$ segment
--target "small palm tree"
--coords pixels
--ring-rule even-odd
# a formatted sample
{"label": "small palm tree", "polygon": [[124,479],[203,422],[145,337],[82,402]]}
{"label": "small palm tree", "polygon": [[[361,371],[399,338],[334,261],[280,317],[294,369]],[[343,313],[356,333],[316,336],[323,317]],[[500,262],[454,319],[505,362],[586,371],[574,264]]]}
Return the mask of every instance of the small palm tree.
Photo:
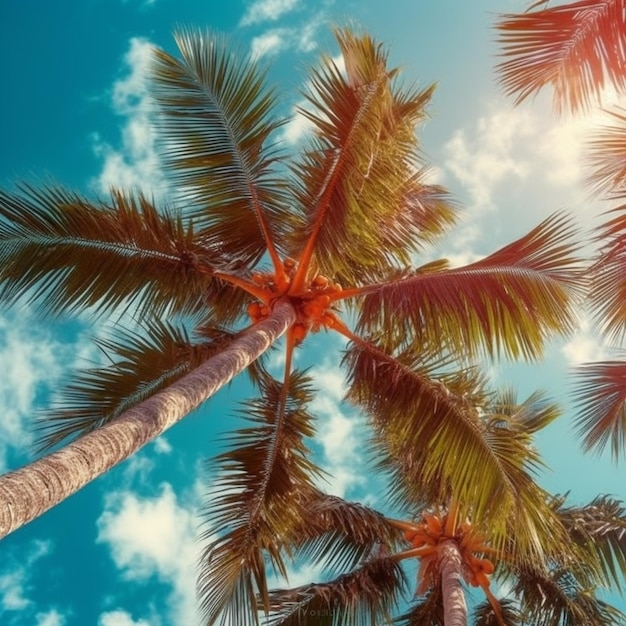
{"label": "small palm tree", "polygon": [[[503,513],[502,498],[479,510],[453,499],[445,479],[424,475],[421,470],[432,462],[424,447],[405,446],[400,453],[397,441],[420,429],[419,420],[395,420],[392,411],[383,429],[378,411],[369,412],[374,458],[389,479],[388,505],[406,519],[394,519],[366,506],[323,494],[315,484],[320,470],[311,463],[305,440],[314,435],[313,418],[305,408],[312,395],[305,375],[294,373],[283,433],[278,440],[274,435],[272,406],[255,399],[244,412],[254,424],[232,435],[231,448],[216,459],[218,482],[206,508],[208,544],[201,560],[200,591],[206,624],[293,626],[359,626],[382,624],[445,626],[467,624],[465,586],[481,587],[487,601],[474,607],[474,623],[481,626],[588,624],[607,626],[624,623],[625,615],[596,596],[598,587],[621,588],[626,572],[626,514],[620,503],[602,496],[584,507],[565,507],[565,498],[551,498],[532,481],[531,472],[541,461],[532,447],[533,434],[556,418],[557,410],[537,393],[519,404],[511,392],[487,398],[479,393],[472,396],[466,420],[472,422],[518,500],[516,510]],[[272,571],[286,577],[290,564],[302,565],[303,561],[325,567],[324,581],[270,592],[267,578]],[[417,583],[412,582],[404,564],[418,559]],[[491,586],[493,579],[510,592],[500,601]],[[280,395],[281,382],[268,380],[274,399]],[[445,386],[440,382],[452,397],[459,389]],[[406,592],[415,597],[406,609]],[[431,418],[437,420],[445,409],[439,409]],[[478,494],[485,485],[474,485]]]}
{"label": "small palm tree", "polygon": [[[446,190],[428,183],[415,132],[434,89],[401,85],[397,69],[388,67],[386,51],[369,36],[336,31],[346,71],[326,56],[312,75],[304,114],[315,130],[297,159],[288,160],[279,147],[282,119],[275,117],[276,95],[264,87],[264,68],[233,53],[222,39],[202,32],[182,31],[176,37],[182,60],[155,49],[152,77],[164,161],[178,194],[180,210],[114,189],[110,200],[94,202],[60,187],[26,187],[0,193],[0,299],[7,304],[26,297],[47,312],[57,314],[87,310],[100,315],[129,309],[144,326],[144,335],[127,332],[107,346],[114,364],[79,375],[44,425],[43,448],[67,444],[50,455],[0,479],[0,536],[5,534],[49,508],[127,456],[181,418],[264,352],[281,334],[287,333],[284,383],[275,407],[275,437],[283,433],[290,389],[293,350],[312,332],[334,331],[356,343],[361,356],[354,362],[355,397],[366,404],[378,402],[380,382],[374,372],[385,370],[410,385],[412,402],[441,403],[426,371],[410,375],[403,359],[414,359],[415,351],[537,358],[551,335],[569,332],[573,327],[572,304],[579,291],[579,268],[571,226],[562,214],[551,217],[520,239],[469,266],[453,268],[444,260],[414,267],[414,255],[453,224],[455,212]],[[444,441],[432,426],[423,426],[441,470],[461,497],[477,480],[482,456],[480,442],[464,444],[468,426],[454,421],[463,411],[443,401],[450,411],[442,419],[448,438]],[[194,325],[191,334],[176,324],[180,317]],[[481,498],[485,504],[497,479],[491,479]]]}

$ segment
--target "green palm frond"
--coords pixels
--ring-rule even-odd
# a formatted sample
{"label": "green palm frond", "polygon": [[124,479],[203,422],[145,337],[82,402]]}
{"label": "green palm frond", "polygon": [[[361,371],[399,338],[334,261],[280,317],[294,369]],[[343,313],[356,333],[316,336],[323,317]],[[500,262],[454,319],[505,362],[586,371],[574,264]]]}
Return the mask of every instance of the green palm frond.
{"label": "green palm frond", "polygon": [[587,163],[591,171],[586,181],[598,192],[609,194],[626,190],[626,109],[618,108],[605,112],[612,117],[613,124],[605,124],[595,131],[587,146]]}
{"label": "green palm frond", "polygon": [[558,569],[547,573],[532,569],[520,571],[512,591],[519,600],[524,623],[537,624],[541,626],[610,626],[625,625],[626,616],[618,609],[598,598],[592,589],[583,588],[573,574],[568,569]]}
{"label": "green palm frond", "polygon": [[[513,407],[503,407],[506,398],[490,397],[477,370],[446,370],[441,363],[430,364],[419,355],[405,353],[393,359],[363,345],[352,347],[347,353],[346,361],[350,371],[349,398],[365,408],[372,421],[376,450],[385,470],[391,472],[391,504],[396,505],[411,503],[415,511],[426,503],[447,502],[451,496],[475,518],[489,526],[494,545],[502,549],[509,533],[515,532],[517,555],[537,551],[547,537],[556,537],[558,526],[545,503],[545,495],[534,483],[531,473],[539,463],[539,458],[530,446],[530,435],[525,426],[537,428],[550,422],[558,415],[558,410],[539,395]],[[513,530],[506,521],[520,525]],[[374,383],[385,380],[384,385]]]}
{"label": "green palm frond", "polygon": [[580,506],[560,507],[557,512],[571,539],[581,550],[585,557],[586,566],[595,568],[595,583],[608,587],[612,585],[621,586],[626,575],[626,512],[621,502],[607,496],[599,496],[587,505]]}
{"label": "green palm frond", "polygon": [[345,75],[330,58],[324,58],[322,67],[312,73],[311,88],[306,96],[312,109],[301,111],[313,124],[317,131],[299,163],[294,166],[297,207],[302,214],[303,227],[293,233],[290,248],[293,254],[302,251],[305,262],[312,253],[314,263],[324,275],[356,285],[381,278],[387,273],[389,264],[409,263],[409,253],[424,239],[440,231],[452,222],[454,213],[446,193],[441,188],[427,185],[417,157],[416,125],[425,118],[424,109],[434,90],[403,89],[394,82],[399,70],[387,68],[388,53],[368,35],[357,36],[345,30],[337,30],[336,34],[345,64]]}
{"label": "green palm frond", "polygon": [[212,246],[220,247],[229,258],[252,266],[274,242],[280,244],[289,220],[285,198],[285,184],[275,173],[278,157],[275,146],[269,143],[270,134],[283,123],[272,117],[277,97],[263,86],[267,72],[249,58],[237,53],[221,36],[192,30],[181,30],[174,35],[183,59],[179,60],[160,50],[155,50],[155,60],[152,70],[152,93],[159,107],[158,125],[164,161],[175,187],[180,190],[198,233]]}
{"label": "green palm frond", "polygon": [[[139,305],[139,315],[148,310],[153,316],[165,311],[187,313],[195,313],[206,307],[205,294],[209,288],[211,269],[222,264],[221,251],[197,243],[193,229],[176,216],[158,212],[152,203],[142,196],[135,198],[114,190],[110,205],[102,203],[94,204],[63,188],[21,186],[18,193],[0,192],[0,300],[9,303],[24,296],[41,303],[52,313],[73,312],[89,307],[94,311],[107,312],[121,305]],[[225,287],[213,285],[213,291],[224,291]],[[216,309],[222,311],[218,299]]]}
{"label": "green palm frond", "polygon": [[[51,448],[66,440],[75,438],[102,426],[159,391],[166,388],[192,370],[227,347],[236,335],[216,326],[201,326],[198,330],[198,336],[192,340],[185,328],[155,318],[142,321],[141,327],[137,331],[125,330],[116,325],[113,337],[109,339],[97,339],[96,343],[111,364],[78,372],[67,386],[63,389],[52,410],[48,410],[39,418],[38,427],[42,434],[39,441],[39,450]],[[254,363],[248,372],[257,381],[263,372],[261,363]]]}
{"label": "green palm frond", "polygon": [[[595,262],[589,270],[591,284],[589,293],[591,305],[600,328],[611,340],[618,341],[622,339],[626,330],[626,282],[624,278],[626,270],[626,215],[624,209],[626,205],[622,205],[606,215],[616,215],[604,223],[597,229],[596,241],[599,245],[599,251]],[[622,201],[626,200],[626,192],[615,195]]]}
{"label": "green palm frond", "polygon": [[406,584],[402,568],[390,558],[374,557],[352,572],[328,582],[307,585],[288,590],[276,590],[271,593],[272,614],[263,626],[365,626],[388,623]]}
{"label": "green palm frond", "polygon": [[583,435],[583,444],[587,450],[594,450],[600,454],[610,444],[613,456],[616,460],[626,451],[626,361],[605,361],[584,364],[575,371],[575,394],[578,412],[576,424],[579,435]]}
{"label": "green palm frond", "polygon": [[252,424],[232,434],[228,441],[231,449],[215,458],[218,470],[214,496],[205,513],[208,529],[203,536],[211,541],[203,552],[199,582],[199,592],[207,623],[258,624],[256,607],[258,593],[264,610],[269,609],[266,573],[266,561],[281,576],[287,575],[283,552],[286,537],[292,536],[293,527],[302,526],[308,515],[303,504],[314,495],[313,478],[320,473],[310,460],[303,438],[313,436],[312,418],[305,409],[312,395],[308,377],[295,371],[290,376],[287,403],[283,406],[283,384],[266,377],[261,384],[262,398],[248,401],[241,415]]}
{"label": "green palm frond", "polygon": [[359,333],[388,335],[392,332],[418,345],[426,345],[436,340],[464,354],[476,354],[483,351],[492,356],[503,353],[512,357],[538,358],[546,341],[555,333],[569,333],[574,325],[573,304],[580,295],[582,287],[580,261],[575,255],[574,231],[565,215],[555,214],[525,236],[477,262],[458,268],[450,268],[440,261],[409,272],[404,272],[379,285],[357,291],[365,296],[358,323]]}
{"label": "green palm frond", "polygon": [[433,585],[429,592],[415,601],[408,611],[394,620],[394,626],[444,626],[443,599],[441,589],[441,585]]}
{"label": "green palm frond", "polygon": [[500,607],[502,614],[502,622],[498,621],[492,606],[487,600],[476,607],[473,612],[473,626],[523,626],[526,622],[522,622],[520,613],[515,601],[506,598],[499,601]]}
{"label": "green palm frond", "polygon": [[336,496],[330,496],[321,493],[306,503],[307,516],[304,525],[293,528],[293,537],[286,541],[298,559],[302,558],[309,562],[321,564],[330,571],[348,571],[362,562],[381,544],[386,546],[391,550],[397,548],[402,538],[398,530],[389,525],[380,513],[359,503],[348,502]]}
{"label": "green palm frond", "polygon": [[602,101],[603,92],[608,85],[620,90],[626,88],[626,15],[624,0],[580,0],[525,13],[502,15],[498,23],[499,40],[505,60],[498,65],[497,69],[506,94],[516,95],[516,104],[535,94],[547,85],[552,85],[554,92],[553,102],[557,111],[568,109],[574,112],[589,109],[591,105]]}

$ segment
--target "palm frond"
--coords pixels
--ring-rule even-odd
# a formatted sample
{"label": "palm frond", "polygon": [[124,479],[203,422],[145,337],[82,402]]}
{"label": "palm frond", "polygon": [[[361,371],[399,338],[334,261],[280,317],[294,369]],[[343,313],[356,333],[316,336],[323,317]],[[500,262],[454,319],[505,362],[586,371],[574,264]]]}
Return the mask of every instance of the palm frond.
{"label": "palm frond", "polygon": [[536,93],[547,85],[552,85],[554,106],[557,111],[568,109],[573,112],[589,109],[593,104],[601,102],[604,89],[610,85],[619,91],[626,87],[626,8],[624,0],[581,0],[525,13],[503,15],[498,22],[499,41],[504,59],[496,68],[507,95],[516,95],[516,104]]}
{"label": "palm frond", "polygon": [[306,95],[312,109],[301,111],[313,124],[317,131],[300,162],[294,166],[296,207],[300,211],[303,227],[295,231],[290,248],[295,257],[301,255],[302,272],[312,264],[324,274],[337,280],[357,284],[381,278],[387,273],[389,264],[408,263],[410,253],[422,239],[445,228],[453,219],[453,209],[444,189],[426,184],[417,157],[416,125],[425,118],[424,107],[432,96],[433,86],[424,90],[400,88],[395,82],[398,70],[387,68],[388,53],[368,35],[357,36],[346,30],[337,30],[336,35],[345,64],[345,76],[330,58],[325,58],[321,68],[312,73],[311,89]]}
{"label": "palm frond", "polygon": [[263,626],[370,626],[376,623],[388,623],[406,583],[401,567],[391,559],[383,557],[379,558],[374,557],[352,572],[328,582],[306,585],[294,589],[273,591],[271,595],[272,614]]}
{"label": "palm frond", "polygon": [[[462,354],[476,355],[482,351],[494,357],[502,353],[512,357],[537,358],[553,333],[569,333],[574,325],[573,304],[580,295],[583,287],[579,260],[575,255],[574,231],[565,216],[557,214],[546,220],[523,237],[479,261],[463,267],[451,268],[440,262],[431,264],[410,272],[403,272],[378,285],[354,290],[354,296],[365,295],[356,330],[362,334],[390,335],[405,336],[409,344],[426,345],[435,340]],[[346,296],[353,295],[347,289]]]}
{"label": "palm frond", "polygon": [[428,593],[415,601],[408,611],[394,620],[393,624],[397,626],[444,626],[443,598],[441,590],[441,584],[432,587]]}
{"label": "palm frond", "polygon": [[499,601],[500,607],[502,614],[502,621],[498,621],[492,606],[488,601],[479,604],[473,611],[473,626],[521,626],[525,623],[521,621],[521,616],[515,601],[506,598]]}
{"label": "palm frond", "polygon": [[591,171],[586,181],[599,193],[608,194],[626,190],[626,110],[618,107],[614,110],[607,111],[614,124],[605,124],[596,130],[587,145],[587,163]]}
{"label": "palm frond", "polygon": [[547,573],[532,569],[519,572],[513,592],[519,600],[524,623],[540,624],[544,626],[579,626],[583,624],[591,626],[610,626],[623,625],[626,617],[619,609],[598,598],[592,590],[584,589],[568,569],[559,569]]}
{"label": "palm frond", "polygon": [[[16,193],[0,191],[0,299],[9,303],[21,297],[32,299],[54,314],[79,311],[89,308],[93,311],[108,312],[121,305],[139,307],[139,315],[149,310],[153,316],[166,310],[184,313],[196,313],[207,306],[206,297],[211,281],[211,269],[222,264],[221,251],[197,243],[193,228],[185,226],[179,217],[158,212],[154,205],[143,196],[136,198],[114,190],[110,206],[101,202],[93,204],[74,193],[55,187],[36,188],[23,184]],[[216,295],[226,288],[218,284],[210,287]],[[215,303],[218,311],[222,310],[218,299]],[[241,315],[241,302],[235,314]]]}
{"label": "palm frond", "polygon": [[273,379],[264,379],[261,386],[262,397],[248,402],[241,415],[253,425],[236,431],[229,439],[231,449],[215,458],[218,470],[214,499],[208,503],[205,515],[208,527],[203,537],[211,540],[202,555],[199,588],[202,608],[208,623],[231,623],[240,625],[257,624],[257,593],[265,610],[269,609],[266,570],[266,561],[279,575],[286,576],[284,557],[285,537],[291,536],[294,526],[302,526],[308,515],[303,505],[314,493],[313,477],[319,472],[310,460],[303,438],[313,436],[312,419],[305,409],[311,397],[309,378],[295,371],[290,377],[288,402],[283,406],[283,385]]}
{"label": "palm frond", "polygon": [[578,367],[575,373],[576,381],[575,394],[578,412],[576,423],[578,434],[583,436],[583,444],[586,449],[601,453],[609,443],[615,460],[626,451],[626,361],[605,361],[585,364]]}
{"label": "palm frond", "polygon": [[[420,355],[405,353],[392,358],[364,344],[351,347],[345,359],[350,370],[348,398],[364,407],[371,419],[374,430],[375,446],[385,470],[391,472],[392,503],[412,503],[416,510],[425,503],[447,503],[452,496],[461,506],[464,512],[489,527],[494,546],[502,550],[510,533],[516,536],[514,553],[521,557],[541,551],[546,538],[558,536],[558,523],[548,509],[544,493],[535,484],[530,473],[540,460],[530,445],[530,435],[524,428],[525,421],[537,426],[555,418],[559,411],[540,396],[534,396],[507,414],[498,398],[491,398],[479,373],[472,369],[448,370],[440,363],[430,364]],[[529,412],[536,416],[532,421],[528,416]]]}
{"label": "palm frond", "polygon": [[[125,330],[117,326],[112,338],[95,340],[98,346],[111,364],[76,373],[72,380],[61,392],[52,409],[41,413],[38,420],[38,430],[42,433],[39,440],[39,451],[57,446],[62,441],[76,438],[102,426],[159,391],[166,388],[192,370],[227,347],[236,335],[216,326],[200,326],[197,338],[191,339],[185,328],[153,318],[143,321],[138,331]],[[261,363],[252,363],[250,371],[251,376],[257,381],[263,371]]]}
{"label": "palm frond", "polygon": [[[601,225],[597,230],[596,240],[600,247],[595,261],[589,271],[591,284],[589,294],[591,305],[600,328],[611,340],[617,341],[622,338],[626,329],[626,282],[624,278],[626,270],[626,214],[624,205],[608,213],[616,215]],[[615,197],[626,200],[626,193],[621,193]]]}
{"label": "palm frond", "polygon": [[221,247],[230,259],[235,258],[249,267],[261,258],[266,249],[274,253],[274,243],[283,239],[283,230],[289,221],[283,183],[274,172],[278,156],[274,145],[269,143],[270,134],[283,123],[271,116],[277,97],[264,87],[266,71],[228,46],[224,38],[211,33],[192,30],[180,30],[174,35],[183,59],[179,60],[156,48],[152,74],[152,93],[159,107],[157,121],[165,165],[172,177],[173,183],[180,191],[198,232],[212,246]]}
{"label": "palm frond", "polygon": [[626,512],[622,503],[608,496],[599,496],[586,505],[580,506],[560,507],[557,512],[571,539],[581,548],[585,563],[589,568],[594,567],[596,577],[593,583],[608,587],[615,586],[620,588],[626,575]]}
{"label": "palm frond", "polygon": [[391,526],[380,513],[361,504],[346,501],[336,496],[331,496],[320,493],[305,504],[307,513],[306,522],[302,527],[294,527],[292,537],[286,540],[295,556],[321,565],[331,571],[347,571],[355,567],[373,553],[377,547],[384,545],[390,550],[395,550],[400,544],[402,537],[398,530]]}

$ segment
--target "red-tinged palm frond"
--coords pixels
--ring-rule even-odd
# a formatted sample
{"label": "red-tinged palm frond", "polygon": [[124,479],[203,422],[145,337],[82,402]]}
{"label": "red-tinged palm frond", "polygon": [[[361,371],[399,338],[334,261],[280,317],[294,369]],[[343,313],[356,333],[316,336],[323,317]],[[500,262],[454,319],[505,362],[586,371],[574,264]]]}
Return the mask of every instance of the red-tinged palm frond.
{"label": "red-tinged palm frond", "polygon": [[426,185],[417,156],[416,125],[425,118],[424,109],[434,90],[403,89],[396,85],[397,70],[387,68],[387,53],[369,35],[358,36],[341,29],[336,34],[345,64],[345,76],[330,58],[325,58],[321,68],[312,73],[310,90],[306,95],[311,109],[301,111],[313,124],[316,131],[302,158],[294,167],[296,209],[300,212],[303,226],[293,233],[289,251],[302,262],[294,282],[299,286],[311,264],[326,276],[352,284],[360,284],[381,278],[389,271],[389,264],[409,263],[410,253],[424,237],[439,231],[452,221],[454,212],[443,189]]}
{"label": "red-tinged palm frond", "polygon": [[380,513],[359,503],[348,502],[338,497],[320,493],[306,503],[307,515],[304,526],[293,528],[293,536],[286,540],[290,550],[296,556],[312,563],[321,564],[330,571],[347,571],[352,569],[372,554],[376,547],[382,544],[393,550],[403,543],[403,538],[400,532],[388,523]]}
{"label": "red-tinged palm frond", "polygon": [[158,125],[164,161],[196,227],[209,246],[221,246],[226,254],[250,266],[269,250],[273,261],[277,261],[274,244],[283,240],[283,231],[289,222],[284,183],[275,173],[278,157],[274,146],[269,143],[270,134],[282,124],[272,117],[277,97],[263,86],[266,72],[250,59],[236,53],[224,39],[212,34],[183,29],[174,35],[183,59],[179,60],[160,50],[155,50],[155,60],[152,70],[152,93],[159,107]]}
{"label": "red-tinged palm frond", "polygon": [[518,573],[512,592],[518,600],[524,623],[537,624],[545,626],[616,626],[625,624],[626,615],[613,606],[598,598],[593,590],[583,587],[572,573],[567,569],[560,569],[549,572],[532,569],[528,569]]}
{"label": "red-tinged palm frond", "polygon": [[480,604],[473,610],[473,626],[522,626],[527,622],[523,622],[517,604],[514,600],[505,598],[499,601],[502,617],[499,621],[491,604],[487,601]]}
{"label": "red-tinged palm frond", "polygon": [[[222,250],[199,244],[191,226],[186,226],[179,217],[158,212],[152,203],[142,196],[134,198],[113,190],[111,204],[93,204],[78,195],[60,188],[21,186],[18,193],[0,192],[0,299],[9,303],[23,296],[42,304],[54,314],[91,307],[93,311],[108,312],[121,305],[138,306],[140,315],[148,310],[153,316],[163,312],[195,313],[213,304],[216,311],[230,319],[241,314],[242,299],[230,286],[211,281],[211,270],[223,264]],[[206,300],[210,289],[214,298],[209,305]],[[238,304],[233,311],[223,307]]]}
{"label": "red-tinged palm frond", "polygon": [[[123,330],[116,326],[113,339],[97,339],[96,343],[108,361],[106,365],[78,372],[61,392],[52,409],[41,415],[37,429],[42,433],[39,440],[39,451],[55,447],[60,443],[83,435],[102,426],[154,394],[175,382],[213,356],[227,348],[236,335],[221,328],[213,326],[201,326],[198,330],[198,336],[192,340],[184,327],[178,327],[155,318],[144,322],[137,331]],[[253,380],[258,381],[264,374],[262,362],[253,363],[248,371]]]}
{"label": "red-tinged palm frond", "polygon": [[578,412],[576,423],[578,432],[583,438],[583,445],[588,450],[594,450],[601,453],[609,443],[615,460],[622,455],[626,449],[626,361],[605,361],[585,364],[578,367],[575,374],[576,385],[575,390]]}
{"label": "red-tinged palm frond", "polygon": [[368,626],[388,623],[406,585],[406,581],[402,569],[393,559],[382,557],[373,557],[356,570],[328,582],[306,585],[293,589],[272,591],[271,596],[272,615],[264,622],[264,626]]}
{"label": "red-tinged palm frond", "polygon": [[[558,507],[557,512],[572,541],[580,548],[583,561],[587,569],[592,570],[593,582],[609,588],[613,585],[620,587],[626,574],[626,512],[622,503],[608,496],[599,496],[588,504],[581,506]],[[576,564],[570,564],[570,569],[576,568]]]}
{"label": "red-tinged palm frond", "polygon": [[203,535],[212,541],[203,552],[199,580],[199,594],[207,623],[223,623],[240,625],[257,624],[257,593],[264,609],[268,610],[267,564],[281,576],[287,575],[284,557],[285,537],[292,535],[292,528],[302,525],[307,516],[303,504],[316,493],[313,484],[314,478],[319,472],[310,460],[303,438],[313,436],[312,419],[305,409],[312,393],[307,376],[296,372],[291,374],[288,383],[289,394],[285,401],[282,383],[271,379],[262,380],[262,398],[247,402],[241,416],[251,422],[251,426],[237,431],[229,437],[230,449],[215,459],[218,473],[213,497],[205,513],[208,529]]}
{"label": "red-tinged palm frond", "polygon": [[574,230],[565,216],[557,214],[546,220],[523,237],[479,261],[466,266],[451,269],[441,262],[432,263],[413,271],[405,271],[378,285],[343,292],[344,297],[364,297],[356,330],[362,334],[404,336],[408,344],[427,345],[436,340],[461,354],[476,355],[482,351],[492,356],[503,354],[513,357],[538,358],[547,340],[555,333],[569,333],[574,327],[573,305],[582,292],[581,264],[575,253]]}
{"label": "red-tinged palm frond", "polygon": [[[598,228],[596,239],[600,247],[595,261],[590,269],[590,290],[589,294],[591,305],[600,328],[610,340],[618,341],[623,337],[626,330],[626,249],[626,213],[623,205],[607,214],[616,216],[609,219]],[[616,196],[622,200],[626,200],[626,192]]]}
{"label": "red-tinged palm frond", "polygon": [[626,109],[618,108],[607,112],[614,123],[601,126],[594,133],[587,145],[587,162],[591,172],[587,179],[588,183],[599,193],[608,195],[626,191]]}
{"label": "red-tinged palm frond", "polygon": [[497,67],[500,80],[507,94],[516,96],[516,104],[536,93],[547,85],[552,85],[554,92],[553,100],[556,111],[568,110],[575,112],[589,109],[593,104],[602,102],[602,93],[608,85],[622,91],[626,86],[626,5],[625,0],[580,0],[573,2],[520,14],[503,14],[497,24],[504,60]]}
{"label": "red-tinged palm frond", "polygon": [[490,539],[497,550],[504,550],[508,537],[513,534],[516,538],[514,554],[516,559],[542,552],[549,539],[560,535],[559,525],[546,503],[546,494],[533,482],[532,473],[540,461],[530,444],[531,437],[524,424],[530,423],[535,429],[552,421],[558,414],[557,409],[540,396],[532,396],[525,402],[509,406],[507,398],[491,397],[480,374],[473,369],[453,370],[447,362],[428,362],[418,352],[399,354],[392,358],[364,344],[352,346],[345,356],[350,374],[348,398],[365,408],[374,428],[374,449],[385,471],[391,473],[391,501],[393,505],[413,506],[414,511],[434,503],[447,503],[452,496],[466,514],[490,528]]}
{"label": "red-tinged palm frond", "polygon": [[394,626],[444,626],[443,598],[441,590],[441,585],[437,584],[432,586],[428,593],[421,597],[410,607],[408,611],[394,620]]}

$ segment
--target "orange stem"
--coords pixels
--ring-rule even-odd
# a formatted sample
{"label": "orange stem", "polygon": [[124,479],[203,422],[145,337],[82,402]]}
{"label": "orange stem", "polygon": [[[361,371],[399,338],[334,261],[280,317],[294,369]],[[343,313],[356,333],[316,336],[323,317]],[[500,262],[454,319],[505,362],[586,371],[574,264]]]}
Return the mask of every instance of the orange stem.
{"label": "orange stem", "polygon": [[422,546],[418,548],[414,548],[394,554],[390,557],[395,561],[400,561],[409,558],[418,557],[422,557],[427,556],[436,552],[438,547],[434,546],[428,545],[426,546]]}
{"label": "orange stem", "polygon": [[488,584],[479,583],[480,585],[494,611],[499,626],[505,626],[504,620],[501,607],[499,602],[493,594],[490,589]]}
{"label": "orange stem", "polygon": [[224,281],[240,288],[252,295],[264,303],[269,303],[269,294],[266,290],[251,282],[241,278],[222,272],[214,272],[213,276]]}

